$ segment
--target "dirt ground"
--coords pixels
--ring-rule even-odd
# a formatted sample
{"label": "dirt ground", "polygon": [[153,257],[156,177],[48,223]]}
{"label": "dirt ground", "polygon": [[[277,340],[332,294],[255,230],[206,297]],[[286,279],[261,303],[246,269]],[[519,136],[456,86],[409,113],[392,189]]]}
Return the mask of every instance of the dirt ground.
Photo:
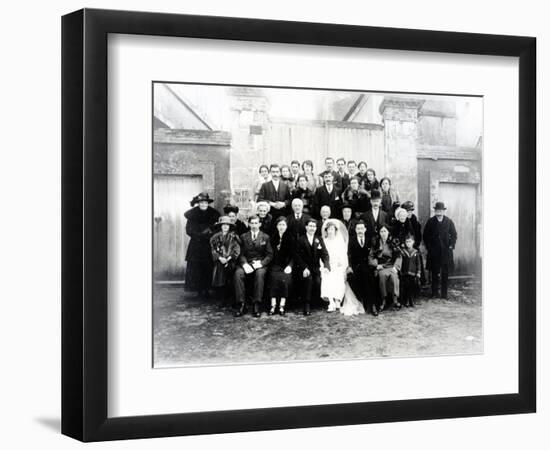
{"label": "dirt ground", "polygon": [[268,316],[264,309],[261,318],[255,318],[249,314],[239,318],[233,317],[233,310],[229,307],[220,308],[215,300],[198,298],[184,292],[182,286],[157,286],[154,296],[154,367],[169,367],[187,365],[222,364],[331,359],[360,359],[378,357],[430,356],[481,353],[483,349],[481,287],[476,280],[451,282],[448,300],[428,299],[424,293],[419,298],[421,305],[396,311],[386,311],[375,317],[366,314],[348,317],[338,313],[328,313],[320,307],[312,310],[311,316],[305,318],[299,305],[289,306],[286,316]]}

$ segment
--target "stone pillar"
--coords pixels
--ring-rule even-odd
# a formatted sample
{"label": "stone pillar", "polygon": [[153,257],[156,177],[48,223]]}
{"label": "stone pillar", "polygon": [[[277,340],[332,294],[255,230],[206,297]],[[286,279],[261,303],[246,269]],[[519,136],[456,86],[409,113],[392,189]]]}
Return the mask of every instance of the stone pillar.
{"label": "stone pillar", "polygon": [[383,117],[385,145],[384,151],[385,171],[380,177],[386,175],[392,180],[392,184],[399,194],[401,202],[412,200],[416,206],[418,202],[417,167],[417,130],[418,112],[425,100],[408,98],[385,96],[379,108],[380,113]]}
{"label": "stone pillar", "polygon": [[266,133],[269,122],[269,111],[270,105],[269,100],[262,89],[247,87],[234,87],[229,90],[231,98],[232,127],[231,132],[232,136],[231,159],[231,183],[233,199],[245,215],[249,211],[253,193],[253,188],[258,178],[258,167],[264,162],[266,142]]}

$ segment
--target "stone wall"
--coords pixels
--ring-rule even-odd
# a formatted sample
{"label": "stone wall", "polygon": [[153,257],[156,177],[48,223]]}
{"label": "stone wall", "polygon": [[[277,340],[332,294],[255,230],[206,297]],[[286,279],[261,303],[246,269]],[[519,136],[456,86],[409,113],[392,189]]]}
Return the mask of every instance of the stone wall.
{"label": "stone wall", "polygon": [[[229,176],[229,165],[231,137],[229,133],[221,131],[191,130],[176,130],[160,129],[155,131],[154,140],[154,166],[153,170],[155,175],[202,175],[204,188],[215,200],[213,206],[219,209],[225,204],[227,193],[230,189]],[[192,197],[199,193],[189,193],[189,198],[183,201],[190,201]]]}
{"label": "stone wall", "polygon": [[384,124],[386,172],[392,181],[392,185],[399,194],[401,201],[411,200],[416,204],[418,199],[417,186],[417,133],[418,111],[425,101],[419,99],[386,96],[380,105],[379,110],[382,115]]}

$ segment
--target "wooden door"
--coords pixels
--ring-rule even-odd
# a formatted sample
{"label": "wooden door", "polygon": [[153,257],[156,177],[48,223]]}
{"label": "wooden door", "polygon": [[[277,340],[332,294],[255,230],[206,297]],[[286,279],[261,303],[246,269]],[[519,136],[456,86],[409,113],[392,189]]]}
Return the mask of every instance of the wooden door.
{"label": "wooden door", "polygon": [[477,184],[440,182],[439,187],[439,200],[444,202],[447,208],[446,214],[453,220],[457,231],[458,238],[454,254],[455,269],[453,275],[471,275],[476,273],[479,260],[479,240],[477,234],[476,214],[477,202]]}
{"label": "wooden door", "polygon": [[153,242],[153,263],[155,280],[183,282],[186,266],[185,257],[189,239],[185,232],[186,220],[183,213],[190,208],[190,199],[202,191],[203,180],[201,175],[154,175],[154,216],[153,225],[154,229]]}

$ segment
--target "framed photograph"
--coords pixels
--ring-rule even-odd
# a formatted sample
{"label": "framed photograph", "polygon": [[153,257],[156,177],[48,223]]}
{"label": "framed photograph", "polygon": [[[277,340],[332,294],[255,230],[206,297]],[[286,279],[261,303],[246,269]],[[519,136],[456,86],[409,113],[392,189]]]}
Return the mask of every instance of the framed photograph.
{"label": "framed photograph", "polygon": [[536,171],[535,38],[247,19],[84,9],[62,17],[62,243],[62,433],[83,441],[93,441],[536,412]]}

